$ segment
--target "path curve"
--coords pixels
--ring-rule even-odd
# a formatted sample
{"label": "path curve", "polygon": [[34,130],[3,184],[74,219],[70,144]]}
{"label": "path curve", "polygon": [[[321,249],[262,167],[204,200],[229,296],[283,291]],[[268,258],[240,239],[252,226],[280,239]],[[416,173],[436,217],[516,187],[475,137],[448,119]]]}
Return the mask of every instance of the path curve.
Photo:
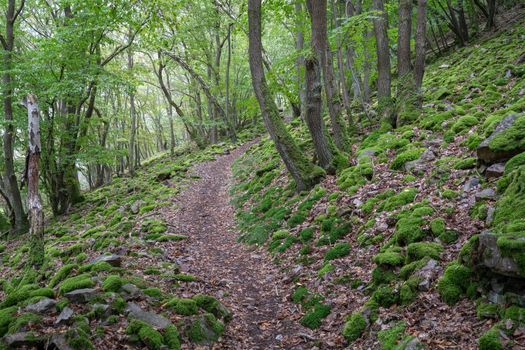
{"label": "path curve", "polygon": [[199,177],[174,199],[174,205],[163,212],[170,226],[189,236],[182,251],[174,252],[184,271],[202,278],[203,282],[198,285],[199,290],[185,290],[189,295],[193,292],[206,293],[216,296],[234,313],[233,319],[227,326],[225,334],[213,348],[218,349],[252,350],[285,349],[310,349],[308,342],[312,339],[309,331],[296,322],[300,314],[297,306],[289,301],[289,291],[283,288],[283,281],[286,277],[272,262],[271,257],[262,249],[256,250],[236,241],[238,234],[235,223],[235,212],[230,204],[229,189],[232,182],[231,164],[251,145],[246,144],[226,154],[217,156],[215,160],[202,163],[193,167],[190,173]]}

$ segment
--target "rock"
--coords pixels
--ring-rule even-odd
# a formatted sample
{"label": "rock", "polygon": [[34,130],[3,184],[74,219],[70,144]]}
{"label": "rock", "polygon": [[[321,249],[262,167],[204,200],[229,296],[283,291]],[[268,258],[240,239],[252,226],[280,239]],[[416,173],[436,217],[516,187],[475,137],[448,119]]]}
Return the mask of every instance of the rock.
{"label": "rock", "polygon": [[126,311],[135,318],[141,321],[145,322],[154,327],[160,329],[164,329],[173,323],[166,318],[165,317],[152,312],[145,311],[138,305],[134,303],[128,303]]}
{"label": "rock", "polygon": [[396,349],[403,350],[419,350],[424,349],[424,346],[422,342],[416,337],[414,337],[414,338],[406,340],[400,347],[396,347]]}
{"label": "rock", "polygon": [[49,345],[54,346],[54,349],[59,350],[73,350],[73,349],[68,343],[64,335],[62,334],[56,334],[58,335],[53,335],[50,340]]}
{"label": "rock", "polygon": [[414,276],[421,278],[421,282],[418,285],[418,290],[423,291],[428,291],[430,288],[434,280],[440,275],[441,269],[439,266],[438,260],[430,259],[425,266],[414,273]]}
{"label": "rock", "polygon": [[494,219],[495,209],[493,206],[489,206],[487,210],[487,216],[485,222],[486,226],[489,227],[492,223]]}
{"label": "rock", "polygon": [[377,154],[377,151],[372,149],[366,149],[361,152],[360,151],[360,156],[365,156],[369,157],[374,156]]}
{"label": "rock", "polygon": [[141,290],[138,287],[133,284],[126,284],[122,286],[121,289],[123,292],[124,296],[127,300],[132,299],[139,297],[143,294]]}
{"label": "rock", "polygon": [[355,207],[359,208],[360,207],[364,204],[362,200],[358,198],[355,198],[352,203]]}
{"label": "rock", "polygon": [[479,235],[477,242],[473,247],[474,252],[473,257],[473,264],[478,268],[484,268],[501,275],[512,277],[521,277],[520,270],[517,262],[511,257],[503,256],[497,244],[498,237],[488,230]]}
{"label": "rock", "polygon": [[140,209],[140,208],[144,202],[142,200],[138,200],[131,204],[130,209],[131,213],[136,215],[137,214],[139,213]]}
{"label": "rock", "polygon": [[70,308],[66,306],[62,311],[57,318],[55,322],[56,325],[65,324],[69,322],[72,318],[74,314],[74,311]]}
{"label": "rock", "polygon": [[110,264],[111,266],[116,267],[121,267],[122,262],[122,258],[120,255],[112,254],[110,255],[103,255],[96,258],[91,261],[91,263],[106,262]]}
{"label": "rock", "polygon": [[468,192],[472,189],[478,187],[480,184],[480,180],[478,177],[472,176],[474,177],[470,177],[466,182],[463,187],[463,191]]}
{"label": "rock", "polygon": [[217,341],[217,339],[222,335],[216,331],[218,331],[215,322],[218,322],[212,317],[210,318],[203,315],[194,318],[189,321],[186,326],[186,333],[190,333],[199,334],[199,338],[192,340],[199,344],[203,344],[210,345]]}
{"label": "rock", "polygon": [[30,312],[39,313],[46,313],[50,311],[55,309],[56,301],[52,299],[46,298],[41,299],[41,300],[34,304],[29,305],[26,307],[26,311]]}
{"label": "rock", "polygon": [[420,157],[421,160],[427,162],[432,161],[436,159],[436,154],[430,149],[426,149],[422,154]]}
{"label": "rock", "polygon": [[516,147],[512,149],[501,151],[491,149],[489,145],[491,140],[498,135],[513,125],[516,120],[519,116],[518,114],[513,114],[504,118],[498,125],[493,133],[478,146],[477,151],[477,155],[478,159],[486,163],[492,163],[509,159],[515,155],[525,151],[523,147],[519,146],[519,142],[516,142]]}
{"label": "rock", "polygon": [[486,178],[489,179],[493,179],[501,177],[504,174],[505,170],[505,164],[503,163],[498,163],[490,166],[486,169],[485,174]]}
{"label": "rock", "polygon": [[416,173],[425,170],[425,166],[424,162],[420,159],[416,159],[418,160],[410,161],[405,163],[404,166],[405,171],[410,172]]}
{"label": "rock", "polygon": [[506,303],[505,300],[506,300],[505,296],[499,293],[493,292],[495,291],[490,291],[487,295],[487,300],[492,303],[502,305]]}
{"label": "rock", "polygon": [[490,188],[488,188],[476,193],[475,196],[476,201],[491,200],[495,199],[497,195],[494,189]]}
{"label": "rock", "polygon": [[104,304],[96,303],[92,305],[92,309],[98,317],[107,317],[111,315],[110,305]]}
{"label": "rock", "polygon": [[38,337],[32,332],[20,332],[9,335],[4,336],[2,339],[7,348],[17,349],[24,348],[39,348],[43,347],[46,342],[46,339],[42,337]]}
{"label": "rock", "polygon": [[89,301],[96,295],[97,295],[97,290],[93,288],[83,288],[85,289],[80,289],[69,292],[65,294],[65,297],[74,303],[85,303]]}

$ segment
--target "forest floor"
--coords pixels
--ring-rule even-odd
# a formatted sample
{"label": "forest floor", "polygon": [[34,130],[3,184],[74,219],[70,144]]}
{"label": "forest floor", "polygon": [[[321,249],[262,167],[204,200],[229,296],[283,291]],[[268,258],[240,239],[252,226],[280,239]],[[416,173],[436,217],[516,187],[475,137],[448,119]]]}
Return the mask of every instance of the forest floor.
{"label": "forest floor", "polygon": [[230,204],[229,190],[232,180],[231,165],[251,144],[250,142],[213,160],[195,165],[190,172],[193,177],[199,177],[174,199],[174,205],[162,208],[161,213],[168,225],[188,237],[184,244],[172,246],[170,255],[175,256],[182,272],[203,278],[200,284],[188,284],[181,292],[190,296],[197,292],[211,295],[221,300],[233,313],[233,319],[220,340],[214,347],[218,349],[297,349],[311,348],[306,344],[313,339],[310,331],[297,323],[298,307],[289,301],[288,292],[282,282],[286,277],[271,260],[270,254],[263,250],[255,250],[237,241],[238,234],[235,222],[235,211]]}

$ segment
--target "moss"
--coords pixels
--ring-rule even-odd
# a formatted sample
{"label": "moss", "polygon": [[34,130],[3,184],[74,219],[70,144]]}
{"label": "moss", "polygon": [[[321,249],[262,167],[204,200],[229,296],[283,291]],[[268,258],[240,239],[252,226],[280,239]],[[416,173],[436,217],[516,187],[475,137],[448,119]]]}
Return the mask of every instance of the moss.
{"label": "moss", "polygon": [[398,322],[389,328],[379,331],[377,335],[379,341],[381,345],[381,350],[395,350],[398,343],[402,338],[405,330],[405,322]]}
{"label": "moss", "polygon": [[423,225],[423,220],[420,218],[410,216],[408,217],[404,217],[399,220],[396,225],[395,238],[398,244],[405,245],[416,242],[422,239],[426,235],[421,228],[422,223]]}
{"label": "moss", "polygon": [[156,350],[160,350],[163,344],[164,339],[162,335],[148,324],[144,322],[137,320],[132,320],[126,329],[126,334],[131,335],[138,335],[139,339],[145,344],[148,349]]}
{"label": "moss", "polygon": [[444,232],[438,236],[439,240],[444,243],[449,244],[450,244],[456,241],[459,237],[459,235],[457,231],[453,230],[445,230],[445,232]]}
{"label": "moss", "polygon": [[18,308],[16,306],[13,306],[0,310],[0,337],[4,336],[7,332],[9,324],[10,324],[13,319],[13,316],[16,312]]}
{"label": "moss", "polygon": [[404,262],[405,258],[402,254],[400,247],[394,247],[396,248],[391,248],[382,253],[377,254],[374,258],[374,262],[379,265],[392,266],[402,266]]}
{"label": "moss", "polygon": [[227,322],[231,321],[232,316],[231,312],[222,305],[218,300],[211,296],[200,294],[195,295],[191,298],[196,302],[199,307],[208,312],[214,315],[215,317],[220,318]]}
{"label": "moss", "polygon": [[59,269],[51,279],[49,283],[49,287],[53,288],[54,287],[61,281],[69,275],[72,270],[78,267],[78,265],[76,264],[66,264]]}
{"label": "moss", "polygon": [[418,148],[416,149],[410,149],[399,154],[395,157],[390,166],[390,168],[394,170],[398,170],[402,168],[407,162],[419,159],[419,158],[424,151],[424,149]]}
{"label": "moss", "polygon": [[481,336],[479,340],[479,350],[504,350],[504,348],[501,343],[500,338],[499,330],[498,326],[495,326]]}
{"label": "moss", "polygon": [[177,281],[188,282],[193,282],[197,280],[198,279],[194,276],[189,274],[176,274],[172,276],[173,279]]}
{"label": "moss", "polygon": [[292,295],[291,298],[294,303],[299,304],[303,303],[309,295],[310,293],[306,287],[301,286],[297,288]]}
{"label": "moss", "polygon": [[419,260],[427,256],[437,260],[439,260],[440,254],[442,252],[443,248],[441,244],[433,242],[418,242],[416,243],[412,243],[408,245],[407,250],[407,256],[409,261]]}
{"label": "moss", "polygon": [[424,258],[417,261],[414,261],[408,264],[407,264],[400,269],[399,275],[402,279],[406,280],[407,279],[416,271],[422,268],[427,264],[430,259],[431,258],[427,257]]}
{"label": "moss", "polygon": [[457,134],[462,132],[478,124],[479,120],[475,117],[471,115],[467,115],[460,117],[452,127],[452,131]]}
{"label": "moss", "polygon": [[462,170],[471,169],[475,168],[477,163],[477,158],[473,157],[469,157],[469,158],[462,159],[457,161],[454,165],[454,169]]}
{"label": "moss", "polygon": [[281,240],[286,238],[289,236],[289,232],[286,230],[278,230],[272,234],[272,240]]}
{"label": "moss", "polygon": [[417,290],[419,282],[420,284],[421,279],[416,277],[411,277],[401,286],[400,291],[400,301],[402,305],[408,305],[412,303],[415,299],[417,297],[418,289]]}
{"label": "moss", "polygon": [[443,276],[438,282],[438,290],[442,298],[447,304],[452,305],[456,303],[466,291],[470,283],[472,271],[466,266],[455,263],[451,263],[446,269]]}
{"label": "moss", "polygon": [[103,282],[102,287],[104,291],[109,292],[118,292],[122,286],[125,282],[120,276],[116,275],[109,275]]}
{"label": "moss", "polygon": [[301,240],[302,241],[306,243],[312,240],[314,235],[314,228],[309,227],[304,229],[299,233]]}
{"label": "moss", "polygon": [[378,207],[378,211],[391,211],[398,208],[402,206],[413,202],[418,192],[416,188],[406,188],[397,194],[385,199]]}
{"label": "moss", "polygon": [[388,283],[394,280],[396,277],[395,273],[389,268],[386,268],[379,266],[372,271],[372,280],[374,284],[375,285],[379,285],[384,283]]}
{"label": "moss", "polygon": [[398,303],[399,299],[399,295],[397,291],[386,285],[380,285],[372,295],[372,298],[378,305],[386,308]]}
{"label": "moss", "polygon": [[510,151],[517,150],[525,148],[525,115],[517,117],[516,119],[511,127],[508,128],[503,131],[490,140],[489,146],[492,150],[499,151]]}
{"label": "moss", "polygon": [[327,317],[330,314],[331,308],[329,305],[321,304],[317,304],[300,319],[300,324],[311,329],[318,329],[321,325],[322,319]]}
{"label": "moss", "polygon": [[[224,325],[219,321],[211,314],[206,314],[200,319],[196,319],[188,328],[186,332],[187,337],[193,342],[198,343],[202,343],[212,341],[216,341],[219,337],[224,331]],[[213,334],[210,334],[209,329],[213,330]]]}
{"label": "moss", "polygon": [[453,199],[458,197],[459,195],[459,193],[450,189],[446,189],[442,191],[441,194],[442,197],[448,199]]}
{"label": "moss", "polygon": [[169,350],[180,350],[181,346],[180,341],[180,335],[178,330],[176,326],[172,325],[169,325],[164,331],[164,341],[166,345],[167,345]]}
{"label": "moss", "polygon": [[327,263],[317,272],[318,277],[322,277],[328,273],[334,271],[336,267],[329,263]]}
{"label": "moss", "polygon": [[501,199],[497,203],[496,210],[494,216],[493,227],[500,227],[504,225],[521,219],[525,217],[525,167],[520,167],[509,175],[509,181],[510,183]]}
{"label": "moss", "polygon": [[503,315],[503,319],[509,319],[513,321],[514,322],[514,326],[518,326],[524,324],[525,322],[525,308],[516,306],[517,305],[514,305],[509,307],[504,311]]}
{"label": "moss", "polygon": [[442,218],[436,218],[431,221],[430,226],[432,232],[434,236],[438,236],[443,234],[444,233],[445,233],[446,228],[445,224],[445,220]]}
{"label": "moss", "polygon": [[419,217],[419,218],[432,215],[434,211],[435,210],[428,206],[420,206],[422,207],[418,207],[413,210],[412,215],[414,217]]}
{"label": "moss", "polygon": [[346,256],[350,253],[350,245],[347,243],[338,243],[332,248],[326,252],[324,259],[326,261],[328,261],[340,258]]}
{"label": "moss", "polygon": [[162,235],[157,238],[156,241],[161,242],[175,241],[179,241],[187,239],[188,237],[184,235],[172,234],[168,234],[166,235]]}
{"label": "moss", "polygon": [[493,319],[497,319],[499,316],[500,310],[500,306],[497,304],[488,304],[482,303],[477,306],[476,311],[477,317],[480,319],[484,319],[488,318]]}
{"label": "moss", "polygon": [[192,299],[180,298],[171,298],[164,306],[171,308],[178,314],[187,316],[197,314],[198,310],[198,306],[196,301]]}
{"label": "moss", "polygon": [[16,317],[9,325],[7,334],[13,334],[19,332],[23,328],[31,324],[40,324],[42,321],[42,317],[33,313],[26,313]]}
{"label": "moss", "polygon": [[0,308],[4,308],[15,305],[31,297],[31,292],[38,288],[38,286],[33,284],[29,284],[23,286],[8,293],[4,300],[0,305]]}
{"label": "moss", "polygon": [[505,173],[506,175],[511,173],[515,170],[524,165],[525,165],[525,152],[524,152],[515,156],[508,161],[505,165]]}
{"label": "moss", "polygon": [[69,330],[65,333],[65,337],[68,344],[72,349],[77,350],[94,350],[95,348],[92,343],[90,339],[89,332],[89,326],[86,327],[85,323],[79,324],[77,322],[77,326],[74,328]]}
{"label": "moss", "polygon": [[292,228],[293,228],[303,223],[306,219],[308,214],[307,212],[299,211],[290,217],[287,222],[289,227]]}
{"label": "moss", "polygon": [[352,342],[356,340],[363,334],[367,327],[367,322],[361,313],[353,313],[346,322],[343,329],[342,333],[345,338],[350,342]]}
{"label": "moss", "polygon": [[83,274],[77,276],[71,277],[67,279],[60,283],[59,288],[59,293],[62,295],[71,291],[84,288],[89,288],[94,287],[95,283],[89,274]]}
{"label": "moss", "polygon": [[152,288],[147,288],[143,290],[143,292],[144,294],[154,298],[161,298],[163,297],[163,293],[162,292],[159,288],[151,287]]}
{"label": "moss", "polygon": [[464,144],[471,150],[473,150],[477,148],[481,143],[483,140],[483,139],[480,135],[476,133],[473,133],[469,135]]}

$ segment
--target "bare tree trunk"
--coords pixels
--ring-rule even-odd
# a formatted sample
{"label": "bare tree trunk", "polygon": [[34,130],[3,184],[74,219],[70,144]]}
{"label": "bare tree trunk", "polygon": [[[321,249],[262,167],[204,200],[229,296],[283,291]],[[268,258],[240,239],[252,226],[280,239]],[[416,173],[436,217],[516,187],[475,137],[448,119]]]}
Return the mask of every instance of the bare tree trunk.
{"label": "bare tree trunk", "polygon": [[249,59],[253,87],[260,106],[261,113],[266,127],[270,135],[281,158],[295,182],[297,191],[301,191],[309,189],[319,182],[324,174],[322,169],[313,165],[299,148],[292,137],[287,131],[279,113],[271,92],[268,88],[264,74],[263,61],[262,53],[263,49],[261,39],[261,0],[248,0],[248,7],[249,35]]}
{"label": "bare tree trunk", "polygon": [[389,121],[392,125],[395,125],[395,116],[392,112],[391,87],[391,69],[389,49],[388,34],[387,35],[388,21],[387,15],[383,5],[383,0],[373,0],[373,6],[374,10],[379,11],[382,15],[374,19],[373,21],[376,40],[377,64],[377,68],[378,74],[377,83],[379,110],[383,117]]}
{"label": "bare tree trunk", "polygon": [[[130,88],[129,96],[130,100],[130,111],[131,127],[130,132],[129,147],[128,151],[129,159],[128,167],[130,175],[133,176],[135,175],[135,159],[136,155],[135,148],[136,128],[137,120],[135,108],[135,97],[134,93],[133,88]],[[131,73],[133,66],[133,54],[131,46],[128,51],[128,68]]]}
{"label": "bare tree trunk", "polygon": [[[299,97],[299,101],[298,108],[294,109],[295,117],[304,117],[304,112],[306,104],[305,86],[304,85],[302,76],[302,72],[304,64],[304,55],[300,54],[297,57],[295,64],[296,66],[296,74],[297,86]],[[296,43],[295,47],[298,52],[302,51],[304,48],[304,34],[301,28],[303,24],[301,20],[303,11],[301,2],[297,1],[295,4],[295,11],[297,31],[296,36]]]}
{"label": "bare tree trunk", "polygon": [[4,71],[2,79],[3,99],[3,104],[5,123],[5,130],[3,133],[3,144],[5,172],[3,181],[7,194],[8,204],[11,209],[11,219],[12,229],[14,233],[21,233],[26,232],[28,225],[27,217],[24,209],[15,171],[14,158],[14,146],[13,146],[15,130],[13,108],[13,82],[11,73],[14,47],[14,28],[17,17],[21,12],[24,6],[24,0],[22,0],[18,8],[15,7],[15,0],[8,0],[7,9],[5,16],[6,29],[5,38],[2,34],[0,37],[4,51]]}
{"label": "bare tree trunk", "polygon": [[335,170],[333,166],[333,155],[328,141],[326,135],[326,128],[321,115],[322,105],[322,88],[320,67],[318,61],[314,58],[308,58],[305,61],[306,104],[305,119],[308,128],[311,135],[318,160],[320,166],[329,172],[333,172]]}
{"label": "bare tree trunk", "polygon": [[414,67],[414,71],[416,91],[418,95],[418,104],[420,107],[422,103],[421,94],[421,90],[425,67],[426,47],[425,48],[426,40],[426,0],[418,0],[416,20],[416,33],[415,54],[416,54]]}
{"label": "bare tree trunk", "polygon": [[341,122],[341,100],[340,95],[336,89],[331,53],[329,49],[327,31],[327,0],[307,0],[307,7],[311,17],[312,39],[312,47],[316,53],[323,70],[323,77],[327,102],[335,143],[340,150],[348,150],[347,142],[344,128]]}
{"label": "bare tree trunk", "polygon": [[227,43],[228,48],[227,49],[227,59],[225,77],[225,94],[226,92],[225,101],[225,119],[233,130],[235,128],[231,127],[232,123],[230,115],[230,105],[229,107],[230,101],[230,76],[231,54],[231,32],[232,24],[228,26]]}
{"label": "bare tree trunk", "polygon": [[43,265],[44,259],[44,218],[43,209],[38,187],[39,177],[39,167],[41,148],[39,119],[40,119],[37,101],[35,96],[30,94],[26,99],[26,103],[28,111],[28,123],[29,137],[27,169],[28,197],[28,209],[30,221],[30,260],[31,266],[38,268]]}
{"label": "bare tree trunk", "polygon": [[411,114],[415,104],[416,97],[414,76],[412,68],[410,43],[411,39],[412,19],[412,0],[401,0],[399,5],[398,20],[399,20],[398,29],[397,62],[398,77],[397,96],[398,114],[395,126],[400,126]]}

